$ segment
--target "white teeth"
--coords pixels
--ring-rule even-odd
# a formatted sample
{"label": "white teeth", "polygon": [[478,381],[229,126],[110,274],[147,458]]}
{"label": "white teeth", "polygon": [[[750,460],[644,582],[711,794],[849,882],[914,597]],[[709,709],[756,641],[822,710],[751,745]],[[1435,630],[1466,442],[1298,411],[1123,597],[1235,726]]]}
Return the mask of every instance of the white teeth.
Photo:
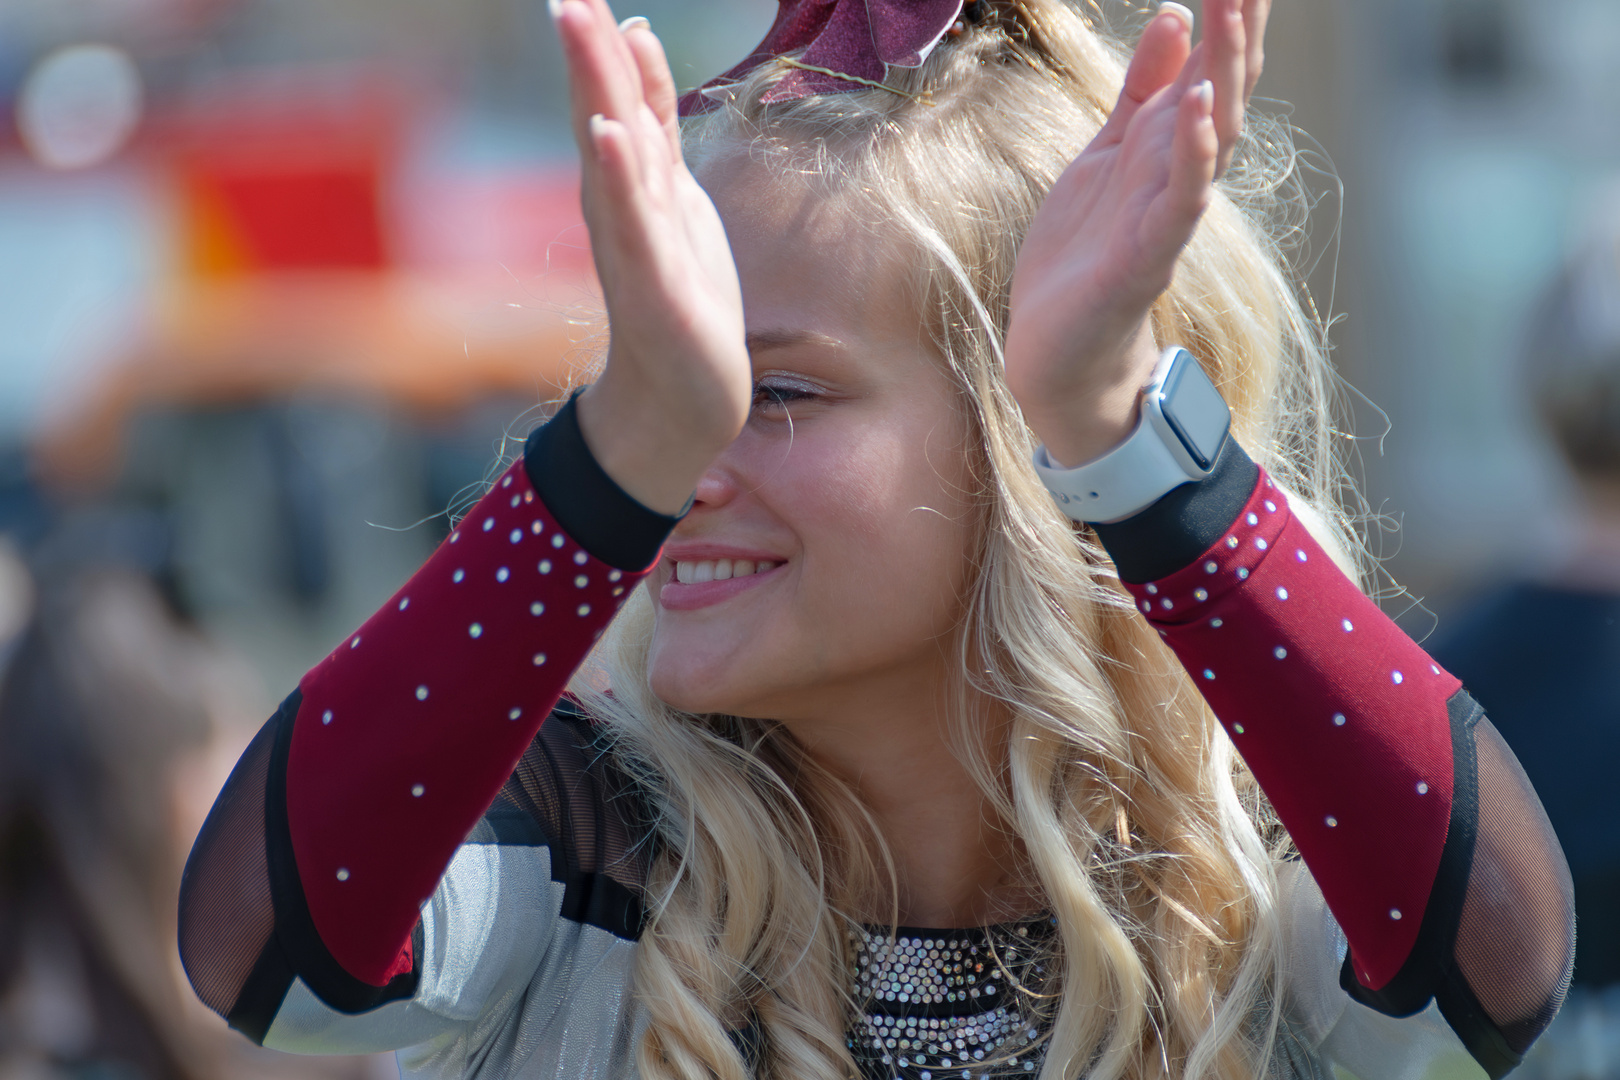
{"label": "white teeth", "polygon": [[721,559],[701,561],[676,561],[675,580],[682,584],[696,584],[749,576],[774,569],[779,563],[766,560],[759,561]]}

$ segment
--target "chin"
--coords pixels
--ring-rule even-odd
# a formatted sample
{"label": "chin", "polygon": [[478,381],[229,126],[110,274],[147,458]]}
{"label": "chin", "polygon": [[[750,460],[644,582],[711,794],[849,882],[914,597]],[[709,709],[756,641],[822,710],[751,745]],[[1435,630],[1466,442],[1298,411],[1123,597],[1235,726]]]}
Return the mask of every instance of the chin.
{"label": "chin", "polygon": [[746,695],[739,693],[742,688],[735,685],[736,665],[729,661],[703,663],[683,654],[682,650],[661,648],[656,640],[649,661],[648,674],[649,686],[655,696],[673,708],[692,713],[735,713]]}

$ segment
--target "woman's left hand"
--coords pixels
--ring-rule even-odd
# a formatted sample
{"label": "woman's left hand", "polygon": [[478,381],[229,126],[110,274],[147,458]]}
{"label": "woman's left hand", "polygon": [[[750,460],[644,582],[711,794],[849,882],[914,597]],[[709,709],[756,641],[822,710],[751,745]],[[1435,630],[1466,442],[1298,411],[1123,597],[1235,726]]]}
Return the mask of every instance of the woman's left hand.
{"label": "woman's left hand", "polygon": [[1071,467],[1100,457],[1124,440],[1136,422],[1139,391],[1150,378],[1160,352],[1147,321],[1150,307],[1171,282],[1177,260],[1213,195],[1213,181],[1230,161],[1251,90],[1261,71],[1263,33],[1271,0],[1205,0],[1205,36],[1195,49],[1191,43],[1191,16],[1167,3],[1144,30],[1110,119],[1054,185],[1026,234],[1013,278],[1006,349],[1006,377],[1029,422],[1055,462]]}

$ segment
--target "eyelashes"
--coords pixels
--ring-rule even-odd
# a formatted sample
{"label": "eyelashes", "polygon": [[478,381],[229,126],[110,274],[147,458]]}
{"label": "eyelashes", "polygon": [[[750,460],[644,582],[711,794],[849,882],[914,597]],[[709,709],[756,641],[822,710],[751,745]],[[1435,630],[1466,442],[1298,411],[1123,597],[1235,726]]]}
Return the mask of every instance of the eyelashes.
{"label": "eyelashes", "polygon": [[821,395],[813,386],[795,381],[781,380],[761,380],[754,388],[753,404],[755,408],[784,410],[792,403],[814,400]]}

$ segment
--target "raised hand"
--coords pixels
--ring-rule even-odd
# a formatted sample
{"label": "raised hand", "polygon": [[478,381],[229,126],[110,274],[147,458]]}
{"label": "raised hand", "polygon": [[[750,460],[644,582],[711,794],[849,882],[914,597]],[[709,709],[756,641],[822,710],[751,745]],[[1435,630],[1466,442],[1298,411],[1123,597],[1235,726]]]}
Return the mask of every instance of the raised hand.
{"label": "raised hand", "polygon": [[1146,320],[1150,307],[1171,282],[1176,261],[1212,196],[1214,180],[1230,160],[1248,99],[1261,68],[1263,34],[1271,0],[1205,0],[1205,36],[1195,49],[1191,44],[1191,17],[1184,7],[1167,3],[1144,31],[1114,111],[1097,136],[1060,177],[1030,227],[1014,275],[1005,357],[1007,382],[1054,460],[1071,467],[1101,456],[1125,439],[1136,421],[1138,391],[1148,380],[1160,352]]}
{"label": "raised hand", "polygon": [[678,511],[715,455],[737,435],[748,415],[753,381],[745,342],[740,288],[724,230],[714,206],[685,166],[677,127],[675,87],[661,45],[643,18],[617,25],[606,0],[551,0],[551,10],[569,66],[573,127],[582,162],[584,212],[610,318],[611,338],[606,369],[577,403],[582,431],[599,464],[623,489],[646,506],[669,514]]}

